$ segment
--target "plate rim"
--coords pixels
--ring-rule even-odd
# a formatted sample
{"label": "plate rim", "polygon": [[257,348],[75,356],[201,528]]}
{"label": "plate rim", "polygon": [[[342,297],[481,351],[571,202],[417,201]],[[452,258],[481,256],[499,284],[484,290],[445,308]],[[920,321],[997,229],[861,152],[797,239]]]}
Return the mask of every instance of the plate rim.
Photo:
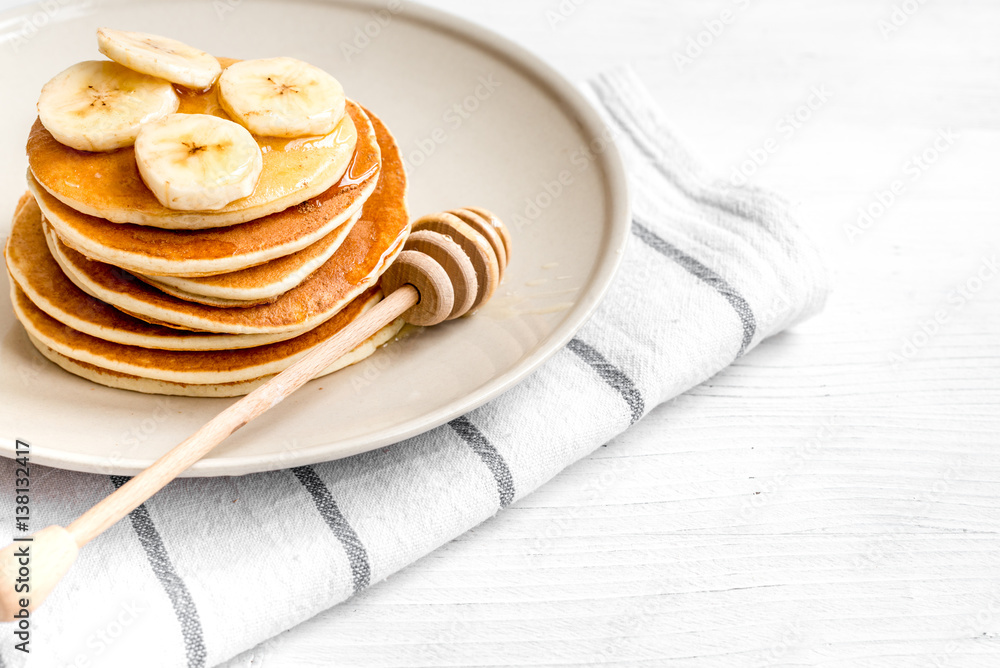
{"label": "plate rim", "polygon": [[[563,348],[590,319],[606,295],[621,265],[631,226],[631,207],[626,174],[620,151],[607,124],[583,93],[554,67],[526,48],[490,29],[447,11],[410,1],[402,3],[396,15],[451,34],[491,53],[535,80],[580,127],[591,140],[604,136],[606,145],[593,162],[601,169],[607,196],[608,244],[595,263],[588,291],[575,303],[564,321],[525,361],[495,376],[474,391],[473,399],[454,400],[435,410],[388,429],[377,430],[378,438],[358,436],[344,441],[332,441],[278,454],[238,455],[198,461],[178,477],[209,477],[243,475],[286,469],[345,458],[391,445],[434,429],[483,405],[518,384]],[[31,463],[85,473],[133,475],[148,467],[155,458],[121,457],[109,466],[107,456],[87,455],[31,444]],[[385,9],[383,0],[297,0],[305,4],[333,5],[368,9]],[[0,437],[0,457],[14,458],[16,437]],[[26,4],[0,12],[0,17],[14,18],[32,7]],[[96,14],[105,6],[126,4],[116,0],[99,0],[91,6]],[[157,0],[144,0],[143,4],[152,4]]]}

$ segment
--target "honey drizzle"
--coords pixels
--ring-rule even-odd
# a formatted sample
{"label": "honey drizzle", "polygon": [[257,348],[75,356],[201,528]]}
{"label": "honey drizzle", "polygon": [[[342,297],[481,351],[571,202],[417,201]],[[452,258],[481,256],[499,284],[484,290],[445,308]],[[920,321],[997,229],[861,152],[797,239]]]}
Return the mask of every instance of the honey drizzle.
{"label": "honey drizzle", "polygon": [[379,170],[379,165],[377,161],[371,163],[365,171],[359,174],[357,173],[359,158],[359,152],[356,147],[347,169],[341,179],[335,187],[339,189],[361,184],[376,174]]}

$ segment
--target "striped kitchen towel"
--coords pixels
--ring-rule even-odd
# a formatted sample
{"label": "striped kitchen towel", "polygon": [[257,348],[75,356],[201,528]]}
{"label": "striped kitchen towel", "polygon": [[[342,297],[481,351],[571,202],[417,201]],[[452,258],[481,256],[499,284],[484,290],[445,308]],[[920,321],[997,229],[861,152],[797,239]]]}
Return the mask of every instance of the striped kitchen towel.
{"label": "striped kitchen towel", "polygon": [[[824,275],[817,254],[775,196],[750,188],[735,188],[705,176],[668,130],[646,91],[629,70],[599,77],[592,87],[630,172],[634,217],[630,242],[622,269],[601,308],[568,346],[518,386],[464,417],[400,444],[339,461],[241,477],[178,479],[83,551],[75,566],[32,620],[31,655],[14,651],[11,625],[0,625],[0,657],[6,666],[209,666],[220,663],[383,579],[510,505],[630,426],[652,408],[714,375],[767,337],[818,311],[825,297]],[[125,479],[40,468],[33,475],[33,514],[40,522],[66,524],[122,483]],[[14,487],[14,463],[0,460],[0,490]],[[12,494],[0,497],[0,517],[12,517]]]}

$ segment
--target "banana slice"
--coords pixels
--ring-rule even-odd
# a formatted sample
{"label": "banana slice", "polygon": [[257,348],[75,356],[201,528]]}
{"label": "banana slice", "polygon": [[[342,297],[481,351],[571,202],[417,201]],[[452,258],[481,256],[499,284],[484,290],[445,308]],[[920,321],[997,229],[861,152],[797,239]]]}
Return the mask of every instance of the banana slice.
{"label": "banana slice", "polygon": [[222,67],[216,58],[205,52],[175,40],[151,34],[100,28],[97,33],[99,51],[111,59],[135,71],[158,77],[173,83],[199,90],[209,88],[216,80],[222,71]]}
{"label": "banana slice", "polygon": [[173,114],[143,126],[135,143],[135,157],[141,177],[162,205],[171,209],[190,211],[216,210],[253,193],[262,169],[262,153],[255,139],[246,129],[234,122],[205,114]]}
{"label": "banana slice", "polygon": [[43,87],[37,105],[39,118],[44,127],[61,143],[77,150],[99,152],[113,150],[133,145],[142,124],[173,113],[178,109],[180,99],[170,82],[133,71],[115,62],[101,61],[85,61],[72,66],[54,77]]}
{"label": "banana slice", "polygon": [[331,133],[344,115],[346,100],[341,84],[326,72],[300,60],[286,57],[249,60],[233,64],[223,71],[219,79],[219,96],[222,107],[228,114],[255,134],[264,136],[291,137],[325,135]]}

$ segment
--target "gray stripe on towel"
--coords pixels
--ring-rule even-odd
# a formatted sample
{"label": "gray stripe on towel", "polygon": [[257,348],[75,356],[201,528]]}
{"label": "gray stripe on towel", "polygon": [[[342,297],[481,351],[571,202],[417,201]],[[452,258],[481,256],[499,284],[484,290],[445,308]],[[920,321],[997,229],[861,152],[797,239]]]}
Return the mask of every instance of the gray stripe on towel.
{"label": "gray stripe on towel", "polygon": [[673,260],[690,273],[712,287],[728,301],[742,322],[743,332],[741,346],[737,354],[737,358],[743,355],[752,341],[756,330],[756,320],[749,303],[741,296],[737,290],[718,274],[695,258],[684,253],[657,235],[647,226],[633,219],[633,233],[654,250]]}
{"label": "gray stripe on towel", "polygon": [[366,549],[355,531],[340,511],[328,487],[319,477],[312,466],[303,466],[291,469],[295,476],[310,494],[321,516],[343,547],[349,560],[352,572],[354,592],[358,593],[370,584],[370,566]]}
{"label": "gray stripe on towel", "polygon": [[629,376],[616,366],[609,362],[603,355],[590,345],[578,338],[573,338],[567,347],[584,361],[610,386],[619,392],[631,410],[631,425],[643,416],[645,406],[643,397]]}
{"label": "gray stripe on towel", "polygon": [[[134,530],[138,537],[153,571],[169,598],[180,625],[186,650],[187,664],[189,668],[201,668],[205,666],[207,652],[204,642],[203,633],[197,609],[188,589],[176,571],[163,542],[150,516],[145,504],[134,509],[129,515]],[[125,476],[109,476],[116,490],[132,478]]]}
{"label": "gray stripe on towel", "polygon": [[483,461],[490,470],[496,482],[500,505],[501,509],[508,506],[514,499],[515,490],[510,470],[506,462],[494,446],[466,416],[462,416],[451,421],[449,425]]}

